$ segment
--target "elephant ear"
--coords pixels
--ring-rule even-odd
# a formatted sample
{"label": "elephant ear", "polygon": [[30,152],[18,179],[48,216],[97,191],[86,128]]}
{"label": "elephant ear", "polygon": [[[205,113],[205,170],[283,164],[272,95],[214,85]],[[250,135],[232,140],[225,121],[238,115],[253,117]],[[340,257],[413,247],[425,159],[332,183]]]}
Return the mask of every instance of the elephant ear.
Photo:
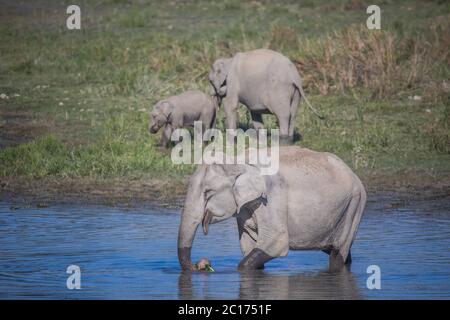
{"label": "elephant ear", "polygon": [[213,78],[210,78],[213,84],[214,88],[217,94],[224,94],[224,92],[220,92],[220,90],[224,85],[228,75],[229,69],[231,63],[231,59],[223,59],[223,58],[215,61],[213,65]]}
{"label": "elephant ear", "polygon": [[243,173],[237,176],[233,189],[234,194],[237,207],[238,214],[241,210],[241,209],[245,208],[250,204],[256,204],[253,202],[257,201],[258,206],[260,202],[266,202],[266,185],[264,179],[257,168],[251,166],[247,166],[248,169]]}
{"label": "elephant ear", "polygon": [[231,59],[227,58],[229,59],[220,59],[219,62],[219,69],[221,76],[222,84],[226,79],[228,75],[230,66],[231,64]]}

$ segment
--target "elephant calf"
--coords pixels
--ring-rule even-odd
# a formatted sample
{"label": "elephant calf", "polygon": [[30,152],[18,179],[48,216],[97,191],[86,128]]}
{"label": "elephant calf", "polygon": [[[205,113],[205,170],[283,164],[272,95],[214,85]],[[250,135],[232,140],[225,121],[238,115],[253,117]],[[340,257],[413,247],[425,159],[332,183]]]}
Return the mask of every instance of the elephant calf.
{"label": "elephant calf", "polygon": [[169,97],[156,103],[150,115],[150,122],[149,129],[150,133],[154,134],[158,132],[160,128],[164,127],[160,144],[163,147],[167,147],[171,137],[172,132],[176,129],[191,126],[197,121],[201,121],[203,130],[214,127],[216,116],[218,109],[218,103],[215,97],[212,97],[198,90],[190,90],[174,96]]}
{"label": "elephant calf", "polygon": [[351,262],[350,250],[356,234],[366,204],[366,192],[360,180],[344,162],[333,154],[313,151],[298,147],[280,147],[280,166],[277,174],[261,176],[259,167],[245,164],[225,165],[216,164],[200,166],[190,179],[178,235],[178,257],[182,269],[193,270],[190,254],[197,227],[202,223],[204,234],[208,233],[209,224],[216,223],[236,216],[242,252],[244,256],[239,265],[239,269],[255,269],[262,268],[266,262],[274,258],[286,256],[289,250],[321,250],[329,254],[329,270],[339,270],[347,263]]}

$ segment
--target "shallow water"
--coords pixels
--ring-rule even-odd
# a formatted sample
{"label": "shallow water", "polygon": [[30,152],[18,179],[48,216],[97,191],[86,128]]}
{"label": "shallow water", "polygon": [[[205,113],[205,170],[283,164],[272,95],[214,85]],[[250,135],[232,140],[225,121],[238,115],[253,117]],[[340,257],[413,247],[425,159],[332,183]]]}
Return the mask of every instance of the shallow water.
{"label": "shallow water", "polygon": [[[240,274],[234,269],[241,258],[235,220],[231,220],[211,226],[209,235],[205,237],[199,230],[193,249],[193,261],[205,256],[210,258],[217,272],[210,273],[181,274],[177,261],[176,244],[179,211],[151,208],[126,210],[115,208],[88,206],[84,207],[63,205],[46,208],[18,208],[9,203],[0,203],[0,298],[113,299],[117,298],[132,299],[278,299],[357,299],[450,298],[450,199],[426,199],[404,202],[393,196],[378,196],[369,202],[352,250],[353,262],[351,271],[333,275],[326,272],[328,256],[321,252],[290,252],[288,257],[268,262],[265,270],[251,275]],[[73,264],[81,267],[81,290],[69,290],[66,286],[66,268]],[[378,265],[381,269],[381,290],[369,290],[366,286],[367,275],[366,270],[369,265]]]}

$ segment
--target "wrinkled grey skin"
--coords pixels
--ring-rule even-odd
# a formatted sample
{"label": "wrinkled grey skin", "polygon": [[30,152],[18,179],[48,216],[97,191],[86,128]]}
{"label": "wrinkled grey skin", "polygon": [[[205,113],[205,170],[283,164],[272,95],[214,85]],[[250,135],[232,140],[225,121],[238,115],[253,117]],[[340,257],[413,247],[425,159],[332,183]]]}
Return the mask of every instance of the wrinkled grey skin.
{"label": "wrinkled grey skin", "polygon": [[164,128],[161,139],[160,145],[167,148],[172,132],[176,129],[193,126],[194,121],[201,121],[203,130],[214,127],[216,116],[218,109],[218,103],[217,99],[197,90],[190,90],[182,93],[178,95],[172,96],[156,103],[150,115],[149,131],[153,134],[157,133],[162,127]]}
{"label": "wrinkled grey skin", "polygon": [[366,193],[360,180],[345,163],[333,154],[316,152],[295,146],[280,147],[280,168],[277,174],[270,176],[262,176],[256,166],[246,165],[201,165],[190,179],[189,186],[182,214],[178,238],[178,252],[180,264],[183,270],[193,270],[190,256],[192,244],[198,226],[201,222],[206,235],[210,224],[219,222],[235,216],[237,220],[241,249],[244,256],[239,265],[239,269],[256,269],[263,268],[265,262],[277,257],[287,256],[289,250],[321,250],[329,254],[329,267],[331,271],[341,270],[343,266],[351,261],[350,250],[362,216],[366,200]]}
{"label": "wrinkled grey skin", "polygon": [[232,58],[216,60],[213,64],[209,76],[210,82],[218,96],[224,98],[224,107],[228,128],[236,129],[237,123],[237,110],[239,102],[243,104],[250,110],[253,125],[256,130],[263,128],[262,114],[274,114],[278,120],[280,131],[280,136],[282,143],[293,143],[295,123],[300,97],[304,98],[308,106],[317,116],[321,117],[309,103],[303,91],[300,76],[294,64],[285,56],[277,52],[265,48],[251,51],[238,53]]}

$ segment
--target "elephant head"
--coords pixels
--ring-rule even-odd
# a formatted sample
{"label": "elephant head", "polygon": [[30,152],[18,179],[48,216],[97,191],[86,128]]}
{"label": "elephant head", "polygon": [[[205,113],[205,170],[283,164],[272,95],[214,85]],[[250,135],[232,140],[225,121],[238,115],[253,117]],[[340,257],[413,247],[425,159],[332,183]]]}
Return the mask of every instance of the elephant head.
{"label": "elephant head", "polygon": [[185,270],[193,270],[191,259],[191,249],[197,228],[202,223],[204,233],[207,234],[209,229],[210,224],[219,222],[229,218],[240,212],[256,205],[260,205],[264,200],[264,195],[266,190],[265,182],[260,173],[258,168],[248,165],[224,165],[215,164],[200,166],[190,179],[188,190],[182,215],[178,238],[178,256],[181,267]]}
{"label": "elephant head", "polygon": [[226,95],[227,87],[227,78],[232,58],[226,59],[219,59],[214,62],[212,66],[211,70],[209,74],[209,80],[214,89],[217,96],[221,98]]}
{"label": "elephant head", "polygon": [[157,102],[154,107],[152,112],[150,114],[150,118],[149,131],[153,134],[158,132],[160,128],[164,126],[165,124],[169,122],[169,119],[173,109],[173,105],[169,102],[167,100],[164,100]]}

